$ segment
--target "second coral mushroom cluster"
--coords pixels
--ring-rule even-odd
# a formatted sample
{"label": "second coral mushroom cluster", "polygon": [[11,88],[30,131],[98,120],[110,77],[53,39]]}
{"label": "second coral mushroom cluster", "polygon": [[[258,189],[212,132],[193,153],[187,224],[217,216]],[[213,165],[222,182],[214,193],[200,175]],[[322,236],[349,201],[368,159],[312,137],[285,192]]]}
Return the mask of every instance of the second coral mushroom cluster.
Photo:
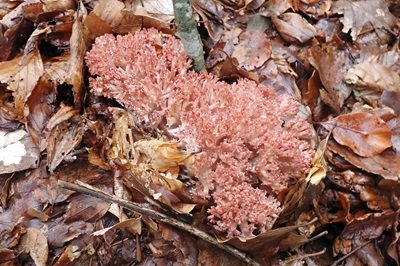
{"label": "second coral mushroom cluster", "polygon": [[190,71],[190,63],[179,40],[172,36],[163,34],[153,28],[122,36],[105,35],[96,39],[92,49],[85,58],[90,72],[95,77],[90,80],[90,86],[95,94],[115,99],[133,113],[138,124],[155,129],[169,137],[180,141],[187,151],[195,153],[195,162],[188,170],[196,180],[197,185],[193,192],[209,201],[208,218],[210,223],[229,238],[236,237],[247,238],[271,228],[281,209],[276,197],[279,192],[303,176],[308,169],[314,152],[310,144],[313,129],[309,123],[296,117],[300,104],[288,96],[277,96],[272,88],[246,80],[240,80],[236,83],[228,84],[205,72],[197,73]]}

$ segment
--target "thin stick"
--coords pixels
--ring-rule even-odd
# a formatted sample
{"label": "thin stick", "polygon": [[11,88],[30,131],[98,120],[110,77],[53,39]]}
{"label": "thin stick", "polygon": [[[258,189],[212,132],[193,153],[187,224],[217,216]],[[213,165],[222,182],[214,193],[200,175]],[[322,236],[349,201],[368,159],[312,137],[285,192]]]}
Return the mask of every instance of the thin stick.
{"label": "thin stick", "polygon": [[332,265],[332,266],[336,266],[337,265],[346,259],[351,256],[359,250],[363,248],[372,242],[370,239],[369,241],[359,246],[350,252],[334,262]]}
{"label": "thin stick", "polygon": [[234,256],[249,265],[259,266],[260,264],[252,259],[245,253],[229,245],[223,243],[219,243],[214,237],[200,230],[178,220],[149,208],[147,208],[133,202],[127,201],[104,192],[83,182],[75,181],[76,184],[71,183],[59,180],[58,185],[63,188],[84,194],[86,194],[103,200],[109,202],[115,203],[124,208],[150,217],[156,219],[156,220],[180,229],[193,235]]}

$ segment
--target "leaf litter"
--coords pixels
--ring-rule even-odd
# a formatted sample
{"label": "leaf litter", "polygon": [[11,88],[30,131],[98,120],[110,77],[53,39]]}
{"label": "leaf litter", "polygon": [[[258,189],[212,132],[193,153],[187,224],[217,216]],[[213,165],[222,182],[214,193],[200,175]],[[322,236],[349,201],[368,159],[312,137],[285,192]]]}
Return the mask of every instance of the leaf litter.
{"label": "leaf litter", "polygon": [[275,265],[294,262],[309,265],[400,265],[399,236],[400,158],[399,150],[400,50],[399,44],[400,6],[397,1],[348,0],[332,1],[221,1],[192,1],[206,53],[207,70],[221,79],[231,83],[243,78],[274,87],[278,95],[289,94],[302,104],[302,115],[315,125],[314,142],[320,143],[309,172],[296,183],[278,193],[277,197],[283,210],[271,229],[254,235],[252,239],[226,239],[207,224],[208,201],[196,196],[196,182],[189,172],[195,162],[195,153],[185,150],[183,145],[162,132],[135,122],[131,112],[113,100],[93,95],[90,90],[84,56],[91,47],[95,38],[107,33],[122,34],[153,27],[167,34],[175,34],[172,1],[64,1],[4,1],[0,6],[0,181],[1,191],[0,228],[0,264],[75,265],[153,265],[160,264],[201,265],[242,264],[240,260],[202,240],[169,225],[92,197],[62,189],[57,184],[57,180],[85,182],[120,198],[138,203],[211,234],[244,252],[262,265]]}

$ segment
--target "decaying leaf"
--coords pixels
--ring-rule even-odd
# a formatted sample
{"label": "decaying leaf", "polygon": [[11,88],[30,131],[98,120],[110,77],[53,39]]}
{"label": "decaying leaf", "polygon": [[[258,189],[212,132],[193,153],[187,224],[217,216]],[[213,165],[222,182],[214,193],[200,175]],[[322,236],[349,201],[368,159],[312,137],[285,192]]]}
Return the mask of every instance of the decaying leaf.
{"label": "decaying leaf", "polygon": [[262,14],[268,17],[273,16],[273,15],[278,16],[282,14],[289,9],[296,9],[297,4],[296,3],[298,2],[291,0],[269,0],[266,4],[265,9]]}
{"label": "decaying leaf", "polygon": [[0,130],[0,174],[9,173],[20,171],[26,169],[37,167],[39,160],[39,148],[33,143],[31,138],[27,132],[23,128],[12,132],[8,132]]}
{"label": "decaying leaf", "polygon": [[334,139],[340,144],[348,147],[358,155],[365,157],[373,156],[381,153],[388,148],[392,146],[391,135],[391,130],[381,118],[368,113],[354,113],[348,114],[341,115],[330,121],[324,123],[325,128],[332,130]]}
{"label": "decaying leaf", "polygon": [[39,229],[33,228],[27,228],[26,233],[21,239],[18,249],[21,251],[29,254],[37,266],[46,266],[48,257],[48,245],[47,240],[43,233]]}
{"label": "decaying leaf", "polygon": [[163,265],[168,262],[174,261],[179,265],[195,265],[197,262],[198,254],[198,250],[196,246],[196,242],[191,236],[186,233],[166,225],[160,224],[156,239],[154,239],[151,243],[157,256],[156,257],[156,264]]}
{"label": "decaying leaf", "polygon": [[297,41],[301,43],[306,42],[318,34],[315,29],[311,24],[309,24],[300,14],[288,12],[283,14],[279,17],[273,16],[271,19],[283,39],[289,42],[293,42]]}
{"label": "decaying leaf", "polygon": [[131,218],[133,219],[128,219],[124,221],[118,223],[110,227],[105,228],[92,233],[94,236],[98,236],[103,235],[107,232],[112,229],[120,229],[129,228],[130,233],[131,232],[135,231],[136,234],[141,234],[142,226],[141,218]]}
{"label": "decaying leaf", "polygon": [[345,81],[349,84],[353,84],[359,87],[371,89],[376,91],[381,92],[385,90],[394,91],[400,91],[400,78],[399,74],[392,69],[379,63],[375,62],[370,62],[366,61],[356,65],[348,71],[345,77]]}
{"label": "decaying leaf", "polygon": [[12,265],[13,261],[16,257],[16,252],[13,251],[9,249],[5,248],[0,248],[0,265]]}
{"label": "decaying leaf", "polygon": [[351,29],[351,36],[353,40],[356,40],[360,33],[364,30],[369,26],[376,28],[374,29],[383,28],[389,30],[393,27],[396,22],[396,19],[393,15],[388,8],[388,1],[384,0],[362,0],[354,1],[340,0],[333,3],[332,11],[336,13],[342,14],[345,16],[341,20],[344,26],[342,31],[347,34]]}
{"label": "decaying leaf", "polygon": [[77,221],[69,223],[62,222],[58,219],[58,223],[54,224],[46,233],[46,236],[48,240],[49,245],[53,247],[63,247],[64,244],[82,235],[92,233],[94,229],[93,223],[87,223],[83,221]]}
{"label": "decaying leaf", "polygon": [[74,195],[71,199],[70,203],[67,207],[65,215],[65,223],[80,222],[78,221],[89,222],[94,222],[98,220],[105,215],[111,204],[101,200],[90,196],[79,194],[81,195]]}
{"label": "decaying leaf", "polygon": [[385,264],[383,255],[387,250],[380,249],[376,242],[380,240],[383,242],[385,237],[385,231],[388,231],[388,234],[395,234],[396,228],[398,224],[398,220],[399,212],[385,212],[387,213],[371,214],[367,214],[360,218],[354,220],[347,225],[340,235],[335,241],[334,246],[334,250],[335,254],[346,255],[353,251],[356,251],[354,255],[346,259],[346,262],[355,265],[369,264],[370,265],[381,265]]}
{"label": "decaying leaf", "polygon": [[67,106],[63,106],[57,112],[49,121],[47,125],[46,130],[48,132],[47,139],[47,151],[48,155],[47,159],[47,163],[50,171],[53,172],[54,170],[75,147],[80,144],[84,133],[85,126],[84,121],[80,121],[79,116],[76,110],[71,107]]}
{"label": "decaying leaf", "polygon": [[156,139],[151,140],[140,140],[134,143],[134,146],[137,152],[144,154],[146,158],[143,159],[149,161],[152,167],[156,170],[160,172],[165,172],[171,170],[175,172],[180,165],[188,165],[194,162],[194,156],[187,152],[181,150],[179,142],[168,141]]}
{"label": "decaying leaf", "polygon": [[312,66],[317,70],[322,83],[325,89],[320,89],[320,94],[321,100],[334,110],[334,112],[339,113],[340,108],[343,104],[345,99],[349,97],[351,90],[343,81],[349,62],[349,52],[339,49],[335,43],[318,44],[315,42],[311,48],[309,60]]}
{"label": "decaying leaf", "polygon": [[121,12],[125,7],[124,3],[120,1],[116,0],[102,0],[98,1],[93,11],[95,14],[109,25],[113,27],[114,26],[119,25],[123,17],[123,15]]}
{"label": "decaying leaf", "polygon": [[24,56],[16,58],[10,61],[0,62],[0,82],[8,84],[8,89],[12,91],[14,96],[15,106],[17,110],[20,114],[23,114],[24,106],[26,101],[30,95],[40,77],[44,72],[41,56],[38,49],[34,49],[33,51]]}
{"label": "decaying leaf", "polygon": [[112,108],[112,114],[114,121],[114,127],[111,140],[110,141],[110,146],[107,152],[107,157],[110,159],[117,158],[122,159],[125,161],[130,159],[134,153],[134,149],[133,145],[134,141],[133,136],[133,130],[134,126],[132,121],[127,111],[117,108]]}
{"label": "decaying leaf", "polygon": [[251,31],[247,31],[242,33],[239,37],[239,43],[234,47],[233,51],[232,56],[238,60],[239,66],[249,71],[260,67],[270,58],[271,54],[271,44],[264,32]]}
{"label": "decaying leaf", "polygon": [[164,204],[179,213],[186,214],[190,213],[196,206],[193,202],[192,198],[189,192],[183,182],[169,175],[167,176],[151,169],[141,169],[137,167],[130,172],[130,174],[124,177],[125,185],[128,187],[138,191],[144,195],[149,196],[155,200]]}
{"label": "decaying leaf", "polygon": [[39,80],[28,99],[26,105],[29,111],[29,115],[27,117],[27,121],[26,126],[34,142],[40,149],[41,152],[46,148],[45,138],[43,138],[42,133],[48,121],[53,113],[54,109],[53,104],[56,98],[56,91],[53,83],[47,80],[43,75]]}
{"label": "decaying leaf", "polygon": [[329,135],[328,137],[322,140],[319,144],[316,152],[311,163],[313,165],[312,166],[306,179],[309,182],[313,185],[318,185],[326,175],[327,171],[327,164],[325,159],[324,156],[327,146],[327,142],[329,138]]}
{"label": "decaying leaf", "polygon": [[228,241],[228,243],[240,249],[248,252],[260,261],[265,264],[269,263],[272,255],[279,251],[281,242],[287,249],[288,245],[295,247],[303,243],[304,238],[300,239],[296,239],[301,241],[292,241],[290,244],[284,241],[284,239],[289,237],[290,234],[301,226],[287,226],[285,227],[281,227],[277,229],[269,230],[251,239],[247,239],[246,241],[242,241],[236,238]]}
{"label": "decaying leaf", "polygon": [[138,16],[140,16],[149,17],[160,21],[169,24],[174,18],[173,0],[150,0],[149,1],[145,1],[141,3],[136,1],[136,4],[133,9],[133,13]]}
{"label": "decaying leaf", "polygon": [[346,147],[342,146],[334,141],[328,141],[328,149],[333,152],[340,155],[347,161],[359,168],[370,173],[376,174],[388,179],[398,181],[396,180],[400,180],[400,164],[392,163],[395,162],[400,161],[400,154],[396,152],[391,149],[387,149],[387,150],[380,154],[368,157],[363,157],[356,154],[350,149]]}
{"label": "decaying leaf", "polygon": [[72,85],[75,103],[75,104],[78,109],[81,108],[83,99],[84,91],[84,82],[83,78],[84,70],[84,58],[86,51],[86,46],[83,34],[82,21],[86,15],[86,10],[82,3],[80,3],[78,12],[76,14],[75,21],[73,25],[72,32],[70,40],[70,54],[67,83]]}

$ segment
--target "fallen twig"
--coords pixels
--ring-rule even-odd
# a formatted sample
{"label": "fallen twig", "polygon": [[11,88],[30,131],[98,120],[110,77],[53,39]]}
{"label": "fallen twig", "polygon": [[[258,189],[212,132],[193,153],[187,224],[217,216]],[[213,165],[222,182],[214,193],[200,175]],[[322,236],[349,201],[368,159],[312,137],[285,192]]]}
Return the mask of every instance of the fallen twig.
{"label": "fallen twig", "polygon": [[354,249],[350,252],[334,262],[332,265],[333,266],[339,265],[339,263],[340,263],[346,259],[351,256],[359,250],[371,243],[372,242],[371,240],[361,245]]}
{"label": "fallen twig", "polygon": [[254,260],[245,253],[227,244],[220,243],[212,236],[192,226],[173,218],[149,208],[147,208],[133,202],[128,201],[109,194],[99,189],[77,180],[75,184],[59,180],[58,185],[63,188],[84,194],[86,194],[103,200],[109,202],[115,203],[124,208],[153,218],[160,222],[173,226],[191,234],[230,254],[243,261],[248,265],[260,266],[260,264]]}

